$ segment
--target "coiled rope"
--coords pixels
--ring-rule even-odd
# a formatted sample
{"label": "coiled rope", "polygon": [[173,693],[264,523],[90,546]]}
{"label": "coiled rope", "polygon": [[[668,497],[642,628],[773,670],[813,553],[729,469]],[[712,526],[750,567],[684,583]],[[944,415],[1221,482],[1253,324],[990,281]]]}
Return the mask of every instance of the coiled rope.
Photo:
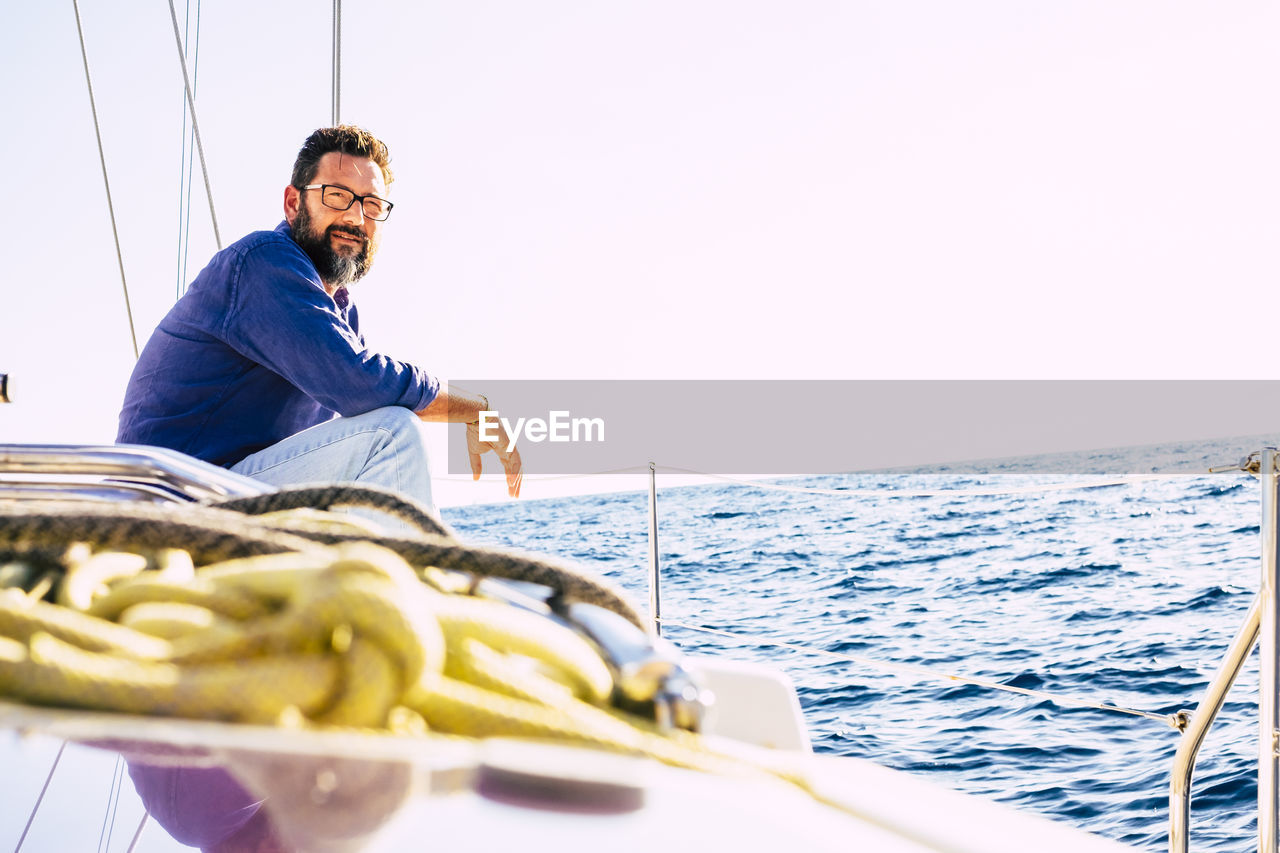
{"label": "coiled rope", "polygon": [[[550,738],[651,757],[678,766],[714,772],[762,774],[810,787],[804,773],[781,760],[745,760],[711,748],[692,732],[660,732],[655,724],[609,707],[614,677],[591,645],[571,629],[528,611],[458,592],[447,569],[544,583],[566,599],[592,601],[636,620],[631,605],[604,581],[540,558],[468,546],[436,533],[399,537],[362,537],[337,520],[330,530],[279,531],[273,508],[315,497],[321,506],[356,502],[354,492],[336,490],[320,495],[301,493],[274,500],[249,499],[243,505],[264,513],[260,518],[213,506],[69,505],[34,501],[0,507],[0,561],[27,561],[36,567],[6,576],[22,582],[0,591],[0,696],[28,703],[308,728],[319,726],[369,728],[410,736],[430,732],[475,737],[508,736]],[[376,496],[375,500],[415,518],[422,509]]]}
{"label": "coiled rope", "polygon": [[[477,576],[532,582],[552,589],[558,598],[595,604],[617,612],[639,627],[645,623],[622,592],[611,583],[570,566],[539,556],[466,544],[444,535],[425,533],[419,536],[372,535],[335,529],[322,530],[284,529],[218,506],[183,506],[179,512],[167,506],[131,505],[126,509],[110,505],[93,505],[48,501],[26,501],[21,508],[0,507],[0,559],[15,549],[46,566],[55,563],[68,542],[83,542],[103,550],[162,549],[181,543],[198,565],[223,560],[290,552],[319,553],[324,545],[365,540],[389,549],[414,566],[465,571]],[[245,505],[259,510],[271,502],[255,505],[253,499],[245,499]],[[351,500],[352,490],[336,489],[335,494]],[[431,518],[420,508],[409,517]]]}

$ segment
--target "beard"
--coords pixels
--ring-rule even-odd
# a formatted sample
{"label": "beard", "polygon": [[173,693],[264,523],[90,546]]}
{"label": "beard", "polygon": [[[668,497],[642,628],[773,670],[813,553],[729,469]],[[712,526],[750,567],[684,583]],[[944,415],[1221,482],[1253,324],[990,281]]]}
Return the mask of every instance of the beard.
{"label": "beard", "polygon": [[[378,247],[377,242],[358,228],[334,224],[322,232],[316,231],[306,204],[300,206],[291,229],[293,238],[313,262],[323,282],[332,287],[346,287],[363,277],[370,269]],[[331,235],[335,233],[342,233],[357,237],[363,241],[357,253],[346,255],[334,250]]]}

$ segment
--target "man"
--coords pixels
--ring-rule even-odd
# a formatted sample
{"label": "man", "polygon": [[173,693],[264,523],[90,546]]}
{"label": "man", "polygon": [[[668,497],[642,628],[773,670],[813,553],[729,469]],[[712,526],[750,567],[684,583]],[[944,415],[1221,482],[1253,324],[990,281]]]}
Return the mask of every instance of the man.
{"label": "man", "polygon": [[392,203],[386,199],[392,179],[387,146],[360,127],[341,126],[316,130],[303,144],[284,194],[285,221],[273,231],[255,232],[217,253],[155,330],[134,368],[121,412],[117,442],[168,447],[275,485],[315,482],[353,482],[389,488],[433,507],[427,456],[420,431],[420,421],[465,422],[473,478],[479,479],[482,452],[493,451],[503,464],[510,496],[519,496],[523,470],[518,450],[508,451],[505,430],[495,441],[481,442],[477,425],[480,412],[489,408],[489,400],[447,385],[418,367],[367,348],[348,288],[371,268]]}

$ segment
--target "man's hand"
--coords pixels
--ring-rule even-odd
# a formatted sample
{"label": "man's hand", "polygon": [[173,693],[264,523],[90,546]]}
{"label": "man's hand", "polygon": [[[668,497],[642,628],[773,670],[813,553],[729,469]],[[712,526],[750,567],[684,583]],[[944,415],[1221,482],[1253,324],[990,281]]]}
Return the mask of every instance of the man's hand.
{"label": "man's hand", "polygon": [[508,448],[512,443],[504,426],[499,422],[497,426],[498,438],[492,441],[481,441],[478,423],[468,423],[466,427],[467,445],[470,464],[474,481],[480,478],[482,467],[481,454],[491,450],[497,455],[505,471],[508,487],[508,492],[511,497],[519,497],[522,480],[522,463],[519,451],[516,447]]}

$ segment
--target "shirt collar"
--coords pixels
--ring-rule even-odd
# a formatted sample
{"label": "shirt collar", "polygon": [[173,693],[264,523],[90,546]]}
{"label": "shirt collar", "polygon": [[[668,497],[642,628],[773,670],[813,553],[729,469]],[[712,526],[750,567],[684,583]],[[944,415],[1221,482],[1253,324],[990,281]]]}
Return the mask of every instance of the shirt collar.
{"label": "shirt collar", "polygon": [[[350,299],[348,291],[346,287],[339,287],[332,296],[337,307],[345,312],[350,303]],[[287,220],[282,220],[275,229],[276,232],[281,233],[292,239],[292,230]]]}

